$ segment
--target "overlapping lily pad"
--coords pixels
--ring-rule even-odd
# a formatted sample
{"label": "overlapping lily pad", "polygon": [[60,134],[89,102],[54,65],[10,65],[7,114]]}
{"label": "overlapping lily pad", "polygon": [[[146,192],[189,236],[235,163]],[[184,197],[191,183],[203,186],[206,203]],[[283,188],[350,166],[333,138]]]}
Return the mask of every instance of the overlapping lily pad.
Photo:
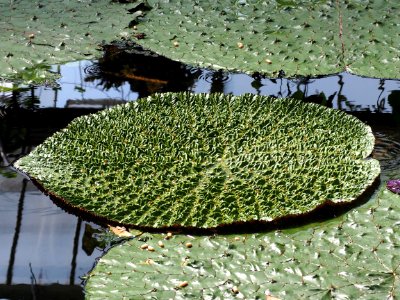
{"label": "overlapping lily pad", "polygon": [[152,8],[144,17],[139,19],[138,32],[145,34],[145,38],[137,41],[142,45],[156,52],[178,61],[210,67],[249,72],[259,72],[275,77],[283,71],[287,76],[304,75],[324,75],[348,70],[359,75],[388,78],[399,78],[400,60],[400,36],[399,32],[400,16],[400,2],[375,0],[363,1],[359,0],[339,1],[334,0],[324,1],[313,0],[293,1],[226,0],[218,1],[207,0],[201,1],[191,1],[173,0],[167,1],[147,0]]}
{"label": "overlapping lily pad", "polygon": [[265,222],[276,220],[289,215],[299,215],[307,213],[323,205],[332,205],[351,202],[359,197],[373,184],[380,172],[379,162],[374,159],[365,159],[373,149],[374,139],[370,128],[357,119],[339,111],[291,99],[277,99],[252,95],[236,96],[217,94],[166,93],[156,95],[91,115],[77,118],[65,129],[52,136],[27,156],[19,160],[15,165],[30,176],[46,190],[69,205],[121,224],[149,228],[181,227],[214,228],[221,225],[252,221]]}
{"label": "overlapping lily pad", "polygon": [[351,1],[341,1],[341,12],[343,16],[343,34],[345,63],[349,71],[356,74],[372,77],[391,78],[400,78],[400,49],[398,46],[400,43],[400,15],[397,13],[400,9],[400,1],[387,1],[371,0],[365,1],[353,0]]}
{"label": "overlapping lily pad", "polygon": [[[145,47],[165,56],[185,63],[222,69],[264,73],[268,76],[323,75],[341,72],[347,70],[360,75],[387,78],[399,78],[400,60],[399,43],[400,3],[396,1],[387,2],[378,0],[322,1],[315,0],[289,1],[230,0],[214,1],[209,0],[195,1],[169,0],[115,1],[102,0],[37,2],[26,0],[17,1],[0,0],[1,19],[0,24],[0,36],[2,43],[0,50],[0,77],[12,78],[12,74],[22,72],[26,68],[41,64],[53,64],[96,57],[101,54],[97,50],[99,43],[123,39],[132,39]],[[115,2],[131,2],[124,4]]]}
{"label": "overlapping lily pad", "polygon": [[[272,296],[282,299],[397,299],[400,295],[400,257],[398,253],[400,242],[399,226],[400,206],[400,197],[390,192],[383,186],[372,200],[342,217],[323,224],[288,230],[265,233],[242,235],[195,237],[181,235],[166,239],[166,235],[156,234],[147,234],[115,247],[100,259],[96,267],[90,272],[86,286],[86,299],[122,298],[137,299],[265,299],[264,293],[268,290]],[[151,246],[150,251],[144,244]]]}
{"label": "overlapping lily pad", "polygon": [[[108,0],[93,1],[89,0],[81,1],[64,1],[60,0],[50,1],[38,1],[22,0],[18,1],[0,0],[0,38],[1,42],[0,53],[0,77],[13,79],[15,77],[20,78],[19,73],[23,73],[25,69],[34,67],[38,65],[49,65],[84,59],[88,59],[100,56],[99,45],[103,40],[111,41],[128,35],[129,30],[128,25],[132,18],[127,9],[135,5],[114,3]],[[43,78],[51,77],[50,74],[42,74]]]}

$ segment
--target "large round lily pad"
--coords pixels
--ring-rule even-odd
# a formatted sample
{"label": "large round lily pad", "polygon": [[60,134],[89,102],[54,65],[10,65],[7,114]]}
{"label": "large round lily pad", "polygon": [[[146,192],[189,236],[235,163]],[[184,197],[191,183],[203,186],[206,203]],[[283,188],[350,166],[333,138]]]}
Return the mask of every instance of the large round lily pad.
{"label": "large round lily pad", "polygon": [[86,288],[87,299],[217,299],[265,299],[265,291],[280,299],[397,299],[400,295],[400,257],[398,251],[400,240],[399,230],[400,204],[400,197],[388,191],[382,186],[374,199],[344,216],[316,226],[258,234],[196,237],[179,235],[165,240],[166,235],[147,234],[113,248],[99,260],[97,266],[89,273]]}
{"label": "large round lily pad", "polygon": [[398,78],[400,66],[400,37],[399,33],[400,15],[400,2],[375,0],[323,1],[313,0],[291,1],[227,0],[215,1],[211,0],[193,1],[172,0],[168,1],[156,0],[147,0],[152,8],[139,22],[137,31],[145,34],[145,38],[138,41],[141,45],[170,58],[187,63],[216,68],[249,72],[260,72],[276,77],[282,69],[288,76],[301,75],[322,75],[341,72],[346,70],[365,76]]}
{"label": "large round lily pad", "polygon": [[337,204],[351,202],[359,197],[374,181],[380,173],[379,161],[372,159],[365,159],[373,150],[374,138],[370,128],[357,119],[340,111],[291,99],[276,99],[252,95],[236,96],[217,94],[166,93],[156,95],[91,115],[75,119],[68,127],[52,136],[27,156],[16,162],[16,167],[27,173],[47,191],[72,206],[124,225],[159,228],[176,226],[181,227],[214,228],[224,224],[252,221],[268,222],[290,215],[303,215],[325,204]]}

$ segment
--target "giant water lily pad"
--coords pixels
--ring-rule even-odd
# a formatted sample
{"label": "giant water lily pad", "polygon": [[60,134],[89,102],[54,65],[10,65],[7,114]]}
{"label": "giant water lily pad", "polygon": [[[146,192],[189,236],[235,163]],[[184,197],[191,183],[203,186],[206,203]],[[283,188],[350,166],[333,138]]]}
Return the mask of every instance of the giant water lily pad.
{"label": "giant water lily pad", "polygon": [[[387,2],[378,0],[323,1],[315,0],[291,1],[228,0],[216,1],[183,1],[179,0],[117,1],[101,0],[40,2],[27,0],[16,1],[0,0],[0,36],[2,43],[0,50],[0,77],[13,79],[15,74],[38,65],[47,65],[97,57],[101,54],[97,49],[101,41],[110,42],[114,40],[129,39],[136,41],[145,47],[172,59],[186,63],[222,69],[264,73],[269,76],[322,75],[341,72],[347,70],[360,75],[389,78],[399,78],[400,60],[400,36],[398,28],[400,23],[400,3],[396,1]],[[132,2],[124,4],[115,2]]]}
{"label": "giant water lily pad", "polygon": [[[41,1],[22,0],[18,1],[0,0],[0,38],[1,42],[0,53],[0,77],[12,78],[21,76],[15,74],[23,73],[27,68],[32,68],[38,65],[48,65],[93,58],[100,56],[99,45],[103,40],[110,41],[129,35],[128,25],[133,16],[126,11],[135,4],[126,4],[113,3],[109,0],[62,1],[64,0]],[[43,78],[52,77],[48,74],[43,74]]]}
{"label": "giant water lily pad", "polygon": [[[114,247],[98,261],[97,265],[89,274],[86,286],[86,295],[87,299],[190,299],[265,299],[264,293],[268,290],[272,296],[282,299],[397,299],[400,295],[400,258],[398,251],[400,240],[399,230],[400,206],[399,196],[387,191],[383,185],[373,200],[342,217],[316,226],[265,233],[239,235],[195,237],[180,235],[165,240],[166,235],[156,234],[147,234]],[[153,248],[145,248],[144,243]]]}
{"label": "giant water lily pad", "polygon": [[145,34],[145,38],[138,41],[143,46],[170,58],[187,63],[216,68],[249,72],[261,72],[274,77],[284,71],[288,76],[301,75],[321,75],[341,72],[346,70],[365,76],[399,78],[400,60],[400,36],[399,32],[400,16],[400,2],[374,0],[364,1],[358,0],[340,1],[332,0],[324,1],[314,0],[292,1],[227,0],[217,1],[147,0],[152,8],[139,22],[137,31]]}
{"label": "giant water lily pad", "polygon": [[158,228],[175,226],[184,227],[213,228],[223,224],[252,221],[268,222],[289,215],[299,215],[307,213],[325,204],[333,205],[350,202],[358,198],[374,181],[380,173],[379,161],[372,159],[365,159],[373,150],[374,138],[370,128],[356,118],[339,111],[291,99],[277,99],[252,95],[236,96],[217,94],[166,93],[156,95],[91,115],[75,119],[68,127],[52,136],[27,156],[16,162],[17,167],[28,174],[54,196],[74,206],[112,221],[131,226],[154,227]]}
{"label": "giant water lily pad", "polygon": [[348,71],[364,76],[388,78],[400,78],[400,49],[398,45],[400,44],[400,16],[398,12],[400,9],[400,1],[388,1],[372,0],[366,1],[352,0],[350,1],[341,1],[341,6],[343,34],[344,51],[345,63]]}

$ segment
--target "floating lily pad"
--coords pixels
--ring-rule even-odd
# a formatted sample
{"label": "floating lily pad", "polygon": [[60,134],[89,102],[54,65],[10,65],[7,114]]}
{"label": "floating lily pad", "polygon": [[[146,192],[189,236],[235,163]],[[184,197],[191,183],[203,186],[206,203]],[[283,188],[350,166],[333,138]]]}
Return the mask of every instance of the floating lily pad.
{"label": "floating lily pad", "polygon": [[166,93],[159,94],[91,115],[75,119],[68,127],[52,136],[28,155],[15,163],[16,167],[25,172],[53,196],[72,206],[119,224],[148,228],[182,227],[215,228],[221,225],[252,221],[267,222],[290,216],[302,215],[324,205],[337,205],[351,202],[358,198],[373,184],[380,172],[379,162],[374,159],[365,159],[373,150],[374,138],[370,128],[356,118],[339,111],[292,99],[277,99],[252,95],[236,96],[217,94]]}
{"label": "floating lily pad", "polygon": [[344,51],[345,61],[348,71],[360,75],[372,77],[393,78],[400,78],[399,72],[400,66],[400,48],[395,45],[400,45],[400,14],[396,13],[400,10],[400,1],[387,1],[371,0],[367,1],[355,0],[350,1],[341,1],[341,12],[343,16],[342,22],[343,30]]}
{"label": "floating lily pad", "polygon": [[346,70],[365,76],[399,78],[400,60],[400,36],[399,32],[400,16],[400,2],[396,1],[387,2],[378,0],[320,1],[313,0],[293,1],[268,1],[248,0],[244,1],[230,0],[214,1],[148,0],[152,9],[139,19],[137,31],[145,34],[145,38],[138,40],[141,45],[165,56],[182,62],[220,69],[236,70],[248,72],[259,72],[275,77],[283,71],[287,76],[304,75],[323,75],[341,72]]}
{"label": "floating lily pad", "polygon": [[[400,296],[400,257],[397,250],[400,243],[398,231],[400,224],[400,203],[397,196],[388,191],[382,186],[376,196],[366,204],[350,212],[342,217],[323,224],[288,230],[242,235],[212,236],[199,236],[195,237],[178,235],[166,240],[166,235],[158,234],[147,234],[138,239],[131,240],[113,248],[99,260],[96,266],[89,274],[85,289],[87,299],[121,298],[138,299],[265,299],[264,292],[269,290],[271,295],[280,299],[395,299]],[[188,283],[183,287],[179,286],[184,282]],[[145,245],[151,246],[150,251]],[[162,241],[161,248],[158,241]]]}
{"label": "floating lily pad", "polygon": [[324,75],[347,70],[365,76],[399,78],[400,60],[400,35],[398,31],[400,3],[395,1],[385,2],[377,0],[323,1],[309,0],[295,1],[221,0],[184,1],[180,0],[116,1],[102,0],[41,2],[26,0],[17,1],[0,0],[0,9],[2,16],[0,23],[0,36],[2,43],[0,50],[0,77],[12,79],[13,74],[23,72],[26,68],[44,64],[49,65],[98,57],[101,53],[97,50],[100,43],[123,39],[136,41],[145,47],[174,60],[195,65],[253,73],[258,72],[274,77],[281,75]]}
{"label": "floating lily pad", "polygon": [[[135,4],[124,4],[112,3],[108,0],[65,1],[61,0],[49,1],[36,1],[24,0],[18,1],[0,0],[1,18],[0,23],[0,38],[1,42],[0,53],[0,77],[13,79],[20,76],[14,74],[22,73],[28,68],[33,68],[37,66],[57,64],[71,61],[94,58],[100,56],[99,45],[103,40],[110,41],[127,36],[129,31],[128,25],[132,18],[127,9],[131,8]],[[52,79],[51,74],[42,74],[43,79],[47,76]],[[37,77],[35,82],[40,81]]]}

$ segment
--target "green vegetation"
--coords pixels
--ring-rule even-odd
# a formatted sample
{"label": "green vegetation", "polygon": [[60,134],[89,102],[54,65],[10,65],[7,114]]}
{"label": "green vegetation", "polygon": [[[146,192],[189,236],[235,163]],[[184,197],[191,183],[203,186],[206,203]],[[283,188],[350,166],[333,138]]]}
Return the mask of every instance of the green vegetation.
{"label": "green vegetation", "polygon": [[172,59],[186,63],[222,69],[264,73],[268,76],[276,77],[282,69],[287,76],[304,75],[323,75],[341,72],[346,70],[359,75],[386,78],[399,78],[400,60],[400,34],[398,28],[400,21],[400,2],[395,1],[361,0],[338,1],[334,0],[323,1],[317,0],[287,1],[277,0],[271,1],[249,0],[244,1],[232,0],[214,1],[210,0],[192,1],[173,0],[167,1],[147,0],[152,8],[144,17],[138,19],[137,32],[145,34],[145,38],[137,41],[143,46]]}
{"label": "green vegetation", "polygon": [[285,74],[289,76],[316,76],[348,71],[365,76],[388,78],[399,78],[400,60],[400,35],[398,31],[400,3],[395,1],[384,2],[376,0],[323,1],[317,0],[288,1],[232,0],[213,1],[209,0],[195,1],[172,0],[116,1],[102,0],[41,2],[26,0],[16,1],[0,0],[0,9],[2,16],[0,23],[0,37],[2,44],[0,51],[0,77],[11,79],[15,74],[38,65],[50,65],[85,59],[92,59],[100,56],[99,45],[117,40],[133,40],[147,48],[174,60],[195,65],[253,73],[257,72],[274,77]]}
{"label": "green vegetation", "polygon": [[127,10],[135,5],[112,3],[108,0],[90,1],[65,1],[61,0],[43,1],[22,0],[18,1],[0,0],[1,19],[0,24],[0,37],[1,41],[0,54],[0,76],[11,80],[22,79],[27,83],[41,83],[46,80],[54,79],[53,74],[49,73],[43,73],[38,76],[31,76],[34,68],[38,66],[41,72],[43,67],[77,60],[90,59],[100,56],[99,45],[103,40],[110,41],[128,36],[130,31],[127,27],[132,17]]}
{"label": "green vegetation", "polygon": [[[330,221],[301,228],[265,233],[238,235],[194,237],[178,235],[166,240],[166,235],[156,234],[145,234],[137,239],[130,240],[113,248],[100,259],[96,267],[90,272],[86,286],[86,297],[91,300],[108,298],[155,299],[265,299],[264,292],[268,289],[273,296],[282,299],[395,299],[400,296],[400,257],[397,251],[400,243],[398,231],[400,211],[400,196],[394,194],[382,187],[371,201],[341,217]],[[151,246],[155,250],[142,249],[144,244]],[[189,284],[183,288],[178,286],[185,281]],[[163,247],[158,246],[161,240]]]}
{"label": "green vegetation", "polygon": [[131,226],[160,228],[176,226],[181,227],[214,228],[226,224],[251,221],[272,221],[288,215],[299,215],[307,213],[324,204],[337,204],[350,202],[358,198],[375,180],[380,172],[379,162],[373,159],[365,159],[373,150],[374,138],[370,128],[355,118],[339,111],[291,99],[276,99],[252,95],[236,96],[217,94],[208,94],[167,93],[157,95],[95,114],[75,119],[68,127],[48,139],[27,156],[17,161],[15,165],[44,187],[47,191],[71,205],[112,221]]}

